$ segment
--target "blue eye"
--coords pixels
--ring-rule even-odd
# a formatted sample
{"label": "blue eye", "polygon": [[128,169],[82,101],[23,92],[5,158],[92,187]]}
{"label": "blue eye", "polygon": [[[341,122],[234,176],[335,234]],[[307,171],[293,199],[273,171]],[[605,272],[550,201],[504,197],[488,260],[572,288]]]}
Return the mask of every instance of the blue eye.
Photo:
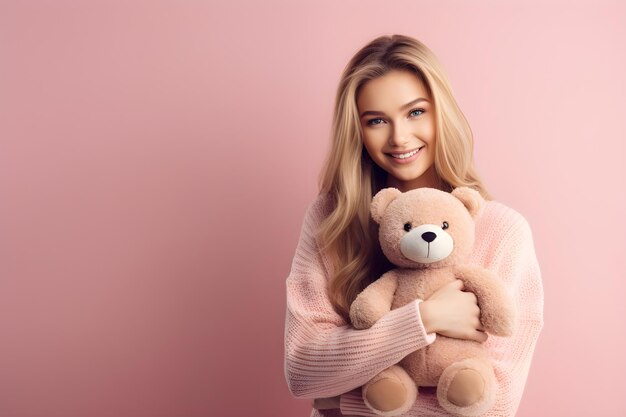
{"label": "blue eye", "polygon": [[[376,118],[374,119],[369,119],[371,120],[367,121],[367,125],[377,125],[382,123],[377,123],[377,121],[383,122],[382,121],[384,120],[380,118]],[[418,109],[414,109],[409,112],[409,115],[412,115],[417,112],[421,112],[418,114],[414,116],[417,117],[426,112],[424,111],[426,110],[419,108]]]}
{"label": "blue eye", "polygon": [[366,123],[369,125],[376,125],[380,123],[372,123],[372,122],[381,120],[383,119],[377,118],[375,119],[371,119]]}

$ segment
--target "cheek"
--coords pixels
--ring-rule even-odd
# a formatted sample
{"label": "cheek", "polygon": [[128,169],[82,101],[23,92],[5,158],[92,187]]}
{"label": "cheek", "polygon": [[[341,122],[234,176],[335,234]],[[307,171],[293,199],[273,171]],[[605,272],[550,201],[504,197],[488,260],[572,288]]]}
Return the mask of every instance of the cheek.
{"label": "cheek", "polygon": [[375,151],[372,149],[371,143],[366,141],[364,137],[363,142],[363,146],[372,159]]}
{"label": "cheek", "polygon": [[429,122],[425,128],[425,135],[428,139],[430,144],[434,144],[435,140],[435,136],[436,132],[434,120],[433,121],[431,117],[430,124]]}
{"label": "cheek", "polygon": [[379,132],[369,132],[363,134],[363,144],[367,150],[371,155],[379,153],[384,145],[384,136]]}

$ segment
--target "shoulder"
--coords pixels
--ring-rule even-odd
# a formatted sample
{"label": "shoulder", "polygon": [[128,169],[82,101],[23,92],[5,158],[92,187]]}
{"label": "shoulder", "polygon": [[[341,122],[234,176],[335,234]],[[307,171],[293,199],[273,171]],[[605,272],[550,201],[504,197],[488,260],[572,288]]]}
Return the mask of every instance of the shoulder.
{"label": "shoulder", "polygon": [[320,251],[322,261],[327,271],[331,270],[332,266],[326,253],[319,249],[323,247],[319,234],[321,224],[324,220],[332,211],[335,206],[332,196],[325,194],[319,194],[308,204],[302,225],[301,236],[309,245],[314,245],[315,249],[311,249],[311,251]]}
{"label": "shoulder", "polygon": [[330,214],[334,205],[332,196],[328,194],[319,194],[308,204],[305,215],[305,219],[314,222],[320,222],[326,217]]}
{"label": "shoulder", "polygon": [[507,235],[513,233],[522,231],[524,229],[530,230],[530,225],[524,216],[518,211],[508,206],[501,202],[494,200],[490,200],[485,202],[483,209],[477,220],[477,229],[479,227],[485,231],[502,235]]}
{"label": "shoulder", "polygon": [[476,242],[487,246],[491,249],[488,251],[511,250],[516,249],[522,246],[533,246],[533,238],[531,228],[526,218],[518,211],[496,200],[490,200],[485,202],[481,213],[476,220]]}
{"label": "shoulder", "polygon": [[331,196],[324,194],[319,194],[309,202],[306,208],[301,229],[301,235],[313,238],[317,240],[317,236],[320,226],[323,221],[329,214],[332,210],[333,205]]}

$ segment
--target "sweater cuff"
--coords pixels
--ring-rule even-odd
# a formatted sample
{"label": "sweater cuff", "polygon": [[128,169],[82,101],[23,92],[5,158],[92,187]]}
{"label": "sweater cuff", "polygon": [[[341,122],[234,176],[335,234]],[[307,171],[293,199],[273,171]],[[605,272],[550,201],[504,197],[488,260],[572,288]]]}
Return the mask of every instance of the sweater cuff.
{"label": "sweater cuff", "polygon": [[381,417],[375,413],[367,407],[363,400],[361,388],[358,388],[343,394],[340,397],[340,410],[342,415],[351,415],[369,417]]}
{"label": "sweater cuff", "polygon": [[[381,417],[372,411],[364,402],[362,396],[362,386],[351,391],[345,393],[340,396],[340,410],[343,415],[355,415],[367,417]],[[420,340],[424,341],[428,344],[432,343],[436,338],[436,333],[427,333],[420,314],[419,305],[423,300],[418,299],[413,302],[414,308],[410,310],[408,306],[406,312],[411,314],[405,315],[415,326]]]}
{"label": "sweater cuff", "polygon": [[423,339],[429,343],[427,344],[433,343],[436,338],[436,332],[427,333],[421,317],[419,306],[419,304],[424,301],[418,298],[414,303],[417,315],[418,329]]}

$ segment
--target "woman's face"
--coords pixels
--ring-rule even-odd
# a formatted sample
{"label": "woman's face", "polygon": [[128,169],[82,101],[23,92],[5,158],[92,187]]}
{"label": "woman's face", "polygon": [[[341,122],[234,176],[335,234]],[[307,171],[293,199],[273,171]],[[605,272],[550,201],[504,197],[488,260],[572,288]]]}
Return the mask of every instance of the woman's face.
{"label": "woman's face", "polygon": [[387,186],[395,187],[404,192],[419,187],[429,187],[438,188],[439,180],[434,167],[435,137],[435,125],[433,105],[425,87],[416,75],[408,71],[392,70],[384,75],[366,82],[361,89],[357,98],[357,104],[363,135],[363,143],[373,161],[388,173]]}

